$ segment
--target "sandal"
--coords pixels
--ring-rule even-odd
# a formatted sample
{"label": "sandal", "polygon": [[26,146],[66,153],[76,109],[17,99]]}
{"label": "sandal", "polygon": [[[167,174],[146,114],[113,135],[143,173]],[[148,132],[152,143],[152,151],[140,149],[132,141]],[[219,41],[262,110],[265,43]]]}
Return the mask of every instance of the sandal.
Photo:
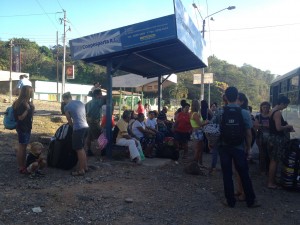
{"label": "sandal", "polygon": [[267,187],[269,188],[267,189],[278,190],[283,189],[279,186],[276,185],[272,186],[272,185]]}
{"label": "sandal", "polygon": [[85,175],[85,171],[83,170],[77,170],[79,171],[74,171],[70,174],[73,176],[84,176]]}
{"label": "sandal", "polygon": [[237,196],[237,200],[241,202],[244,201],[246,201],[246,196],[244,194],[240,194],[242,195]]}
{"label": "sandal", "polygon": [[28,172],[26,167],[22,167],[24,168],[20,168],[19,171],[20,174],[29,174],[29,172]]}

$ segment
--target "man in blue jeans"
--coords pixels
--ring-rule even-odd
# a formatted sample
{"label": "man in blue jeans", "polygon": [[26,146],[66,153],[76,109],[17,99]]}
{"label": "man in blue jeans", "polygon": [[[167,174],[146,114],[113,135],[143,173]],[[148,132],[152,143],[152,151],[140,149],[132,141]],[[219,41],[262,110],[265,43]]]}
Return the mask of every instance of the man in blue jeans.
{"label": "man in blue jeans", "polygon": [[[261,206],[257,203],[255,194],[253,189],[252,182],[250,178],[247,160],[247,153],[249,153],[251,148],[251,130],[252,124],[249,112],[243,109],[241,110],[234,107],[239,107],[236,102],[238,96],[238,92],[237,88],[233,87],[228,87],[225,92],[225,95],[228,101],[227,109],[233,109],[228,111],[225,116],[225,107],[222,117],[221,115],[223,122],[226,116],[232,113],[237,113],[241,114],[240,121],[241,125],[237,125],[236,129],[240,128],[243,131],[239,132],[245,134],[242,138],[240,143],[236,140],[230,140],[230,133],[228,136],[228,129],[226,134],[224,134],[226,128],[222,128],[228,125],[221,122],[221,141],[219,148],[221,165],[223,176],[224,189],[226,200],[225,204],[230,207],[234,207],[236,202],[234,191],[234,186],[232,176],[233,175],[232,168],[232,162],[234,162],[235,169],[236,169],[240,177],[246,198],[246,202],[248,207],[256,207]],[[236,134],[236,139],[238,139],[238,134]],[[231,131],[233,133],[236,131]],[[234,134],[232,135],[234,138]]]}

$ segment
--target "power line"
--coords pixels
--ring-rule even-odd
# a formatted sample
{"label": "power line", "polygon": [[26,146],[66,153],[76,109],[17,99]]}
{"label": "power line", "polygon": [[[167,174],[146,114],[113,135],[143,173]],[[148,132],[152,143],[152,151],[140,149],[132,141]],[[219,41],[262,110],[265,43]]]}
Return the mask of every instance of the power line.
{"label": "power line", "polygon": [[57,0],[57,2],[62,10],[63,10],[63,8],[60,3],[59,0]]}
{"label": "power line", "polygon": [[36,1],[40,7],[43,11],[44,13],[48,18],[55,28],[57,30],[58,30],[55,24],[51,19],[42,6],[39,2],[38,0],[36,0]]}
{"label": "power line", "polygon": [[289,26],[300,25],[300,23],[293,23],[289,24],[285,24],[271,25],[265,26],[253,27],[237,28],[222,29],[220,30],[209,30],[212,31],[227,31],[242,30],[260,29],[271,28],[280,27]]}
{"label": "power line", "polygon": [[58,13],[57,12],[53,13],[41,13],[37,14],[39,13],[33,14],[27,14],[15,15],[11,15],[1,16],[0,14],[0,17],[4,18],[7,17],[21,17],[36,16],[44,16],[45,14],[49,15],[54,14]]}

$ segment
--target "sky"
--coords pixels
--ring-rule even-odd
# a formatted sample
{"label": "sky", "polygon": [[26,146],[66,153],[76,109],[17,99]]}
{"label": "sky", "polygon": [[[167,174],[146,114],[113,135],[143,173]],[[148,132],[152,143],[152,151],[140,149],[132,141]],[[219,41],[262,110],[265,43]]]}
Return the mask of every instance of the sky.
{"label": "sky", "polygon": [[[300,0],[253,0],[249,1],[241,0],[181,0],[186,10],[196,25],[202,31],[202,18],[206,20],[205,35],[208,55],[214,55],[219,59],[241,67],[244,63],[276,75],[282,75],[300,66],[299,56],[300,52],[300,18],[299,14]],[[60,19],[64,17],[64,9],[68,20],[66,29],[71,28],[66,32],[67,41],[73,39],[153,19],[174,13],[173,0],[42,0],[0,0],[0,40],[7,41],[13,38],[25,38],[48,47],[56,45],[56,32],[58,31],[58,41],[62,46],[63,42],[62,38],[64,26],[60,23]],[[217,12],[230,6],[236,6],[234,10],[225,10]],[[195,10],[193,3],[197,5],[199,11]],[[219,12],[214,15],[212,21],[210,15]]]}

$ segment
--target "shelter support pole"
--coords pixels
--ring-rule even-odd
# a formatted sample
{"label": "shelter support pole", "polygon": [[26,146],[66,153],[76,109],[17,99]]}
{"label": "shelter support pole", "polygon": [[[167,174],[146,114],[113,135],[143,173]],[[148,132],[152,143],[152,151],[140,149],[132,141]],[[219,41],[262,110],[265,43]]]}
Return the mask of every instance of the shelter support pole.
{"label": "shelter support pole", "polygon": [[211,103],[209,102],[211,101],[210,96],[210,82],[208,85],[208,104],[209,108]]}
{"label": "shelter support pole", "polygon": [[204,68],[202,68],[201,73],[201,88],[200,93],[201,91],[200,95],[200,99],[201,101],[204,100],[204,72],[205,74]]}
{"label": "shelter support pole", "polygon": [[110,160],[112,157],[112,115],[112,108],[113,104],[112,97],[112,61],[111,59],[107,61],[107,99],[106,106],[107,104],[106,111],[106,136],[108,140],[108,143],[106,149],[106,155]]}
{"label": "shelter support pole", "polygon": [[158,112],[160,112],[162,108],[161,106],[162,94],[162,82],[163,84],[162,79],[162,75],[159,75],[158,78],[158,96],[159,94],[158,99]]}
{"label": "shelter support pole", "polygon": [[131,98],[131,110],[135,110],[133,109],[134,105],[134,101],[133,88],[131,90],[131,95],[132,93]]}
{"label": "shelter support pole", "polygon": [[119,105],[119,119],[121,119],[121,107],[122,103],[121,105],[122,101],[122,91],[120,87],[120,92]]}
{"label": "shelter support pole", "polygon": [[10,47],[10,70],[9,85],[9,102],[12,103],[12,65],[13,61],[12,59],[13,55],[12,50],[13,44],[13,40],[10,40],[10,45],[9,43]]}

